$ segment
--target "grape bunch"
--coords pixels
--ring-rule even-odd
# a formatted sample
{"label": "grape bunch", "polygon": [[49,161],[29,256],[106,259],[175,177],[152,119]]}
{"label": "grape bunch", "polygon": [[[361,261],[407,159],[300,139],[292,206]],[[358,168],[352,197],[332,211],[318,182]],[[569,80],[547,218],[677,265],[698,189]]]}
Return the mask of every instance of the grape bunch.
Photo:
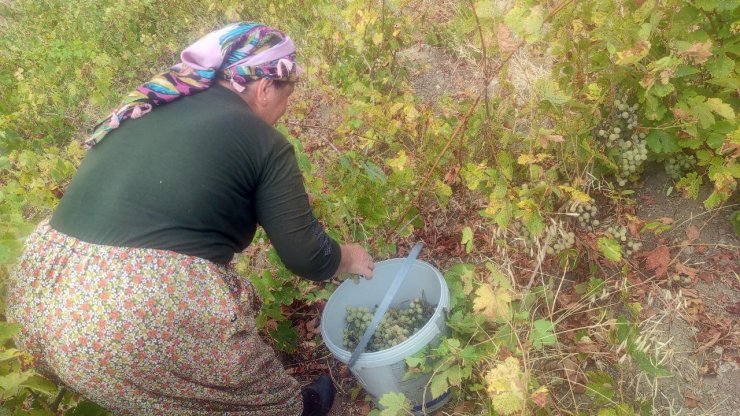
{"label": "grape bunch", "polygon": [[523,223],[519,221],[514,221],[513,225],[514,229],[514,233],[516,237],[515,241],[520,245],[526,248],[534,246],[534,241],[532,235]]}
{"label": "grape bunch", "polygon": [[606,229],[606,233],[616,240],[626,245],[625,256],[630,256],[634,253],[640,250],[642,246],[641,242],[632,240],[627,233],[627,229],[625,226],[617,225],[611,225]]}
{"label": "grape bunch", "polygon": [[626,178],[638,173],[643,164],[647,159],[647,148],[644,133],[633,133],[628,140],[624,140],[620,139],[618,143],[621,150],[619,154],[618,163],[619,170],[618,181],[620,186],[626,185]]}
{"label": "grape bunch", "polygon": [[593,231],[595,227],[600,226],[600,221],[596,217],[598,210],[594,201],[591,201],[583,204],[575,204],[570,206],[569,212],[573,214],[577,214],[578,225],[582,228]]}
{"label": "grape bunch", "polygon": [[616,160],[618,169],[617,180],[620,186],[624,186],[629,177],[639,172],[644,162],[647,158],[647,150],[645,138],[645,133],[640,131],[637,116],[638,104],[628,105],[626,95],[622,99],[614,100],[614,106],[609,117],[599,127],[596,133],[597,137],[604,141],[607,149],[611,149],[611,154]]}
{"label": "grape bunch", "polygon": [[[424,326],[431,317],[434,311],[434,307],[425,303],[420,297],[411,301],[407,307],[400,307],[390,308],[383,317],[366,348],[366,351],[373,352],[390,348],[406,340]],[[375,312],[363,307],[347,306],[346,310],[345,327],[343,337],[343,345],[349,350],[354,350],[373,318]]]}
{"label": "grape bunch", "polygon": [[665,171],[672,179],[677,180],[681,178],[686,172],[691,171],[696,163],[695,157],[680,153],[670,157],[665,160]]}
{"label": "grape bunch", "polygon": [[546,248],[546,252],[548,255],[552,255],[568,249],[572,248],[575,242],[575,233],[568,231],[563,228],[562,224],[558,223],[559,224],[552,223],[546,228],[546,233],[549,234],[555,235],[554,243]]}

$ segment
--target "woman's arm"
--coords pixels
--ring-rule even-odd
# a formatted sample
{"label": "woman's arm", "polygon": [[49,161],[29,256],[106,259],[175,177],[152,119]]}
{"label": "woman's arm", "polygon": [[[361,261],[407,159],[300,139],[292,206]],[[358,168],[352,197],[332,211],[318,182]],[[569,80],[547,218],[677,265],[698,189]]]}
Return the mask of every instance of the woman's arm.
{"label": "woman's arm", "polygon": [[266,162],[261,173],[255,195],[257,220],[266,232],[281,259],[289,270],[298,275],[316,281],[327,279],[339,273],[351,273],[372,277],[372,257],[360,245],[350,244],[341,246],[327,235],[323,227],[313,215],[303,183],[303,179],[297,164],[292,145],[284,141],[284,145],[280,146]]}

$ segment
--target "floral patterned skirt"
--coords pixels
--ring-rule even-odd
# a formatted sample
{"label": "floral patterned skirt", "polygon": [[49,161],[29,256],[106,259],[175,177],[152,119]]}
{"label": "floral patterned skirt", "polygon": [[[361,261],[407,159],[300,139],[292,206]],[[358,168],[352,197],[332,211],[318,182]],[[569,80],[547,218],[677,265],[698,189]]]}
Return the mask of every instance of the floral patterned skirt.
{"label": "floral patterned skirt", "polygon": [[299,415],[303,409],[298,383],[286,373],[271,348],[260,340],[254,321],[257,299],[251,284],[226,267],[199,258],[161,250],[114,247],[90,244],[58,232],[44,220],[27,240],[25,251],[9,280],[7,311],[8,321],[20,323],[22,329],[16,340],[17,346],[35,356],[40,371],[119,415]]}

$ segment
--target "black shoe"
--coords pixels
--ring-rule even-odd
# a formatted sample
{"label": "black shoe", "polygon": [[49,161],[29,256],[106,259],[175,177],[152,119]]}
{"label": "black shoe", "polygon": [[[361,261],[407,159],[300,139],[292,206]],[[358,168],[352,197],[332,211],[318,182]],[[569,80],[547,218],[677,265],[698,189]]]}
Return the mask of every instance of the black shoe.
{"label": "black shoe", "polygon": [[332,407],[336,390],[330,377],[326,375],[321,375],[312,383],[302,389],[302,393],[304,409],[301,416],[327,416]]}

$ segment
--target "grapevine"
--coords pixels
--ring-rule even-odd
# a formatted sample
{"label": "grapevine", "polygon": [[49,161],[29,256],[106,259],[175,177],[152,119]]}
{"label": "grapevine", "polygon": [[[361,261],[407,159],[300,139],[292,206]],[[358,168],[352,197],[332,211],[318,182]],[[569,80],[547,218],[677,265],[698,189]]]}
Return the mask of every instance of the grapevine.
{"label": "grapevine", "polygon": [[[407,307],[399,306],[388,310],[378,326],[366,349],[367,351],[374,352],[390,348],[406,340],[414,334],[428,322],[434,311],[434,306],[426,303],[419,297],[409,302]],[[343,342],[344,346],[349,350],[354,350],[373,318],[375,312],[365,307],[347,306]]]}

